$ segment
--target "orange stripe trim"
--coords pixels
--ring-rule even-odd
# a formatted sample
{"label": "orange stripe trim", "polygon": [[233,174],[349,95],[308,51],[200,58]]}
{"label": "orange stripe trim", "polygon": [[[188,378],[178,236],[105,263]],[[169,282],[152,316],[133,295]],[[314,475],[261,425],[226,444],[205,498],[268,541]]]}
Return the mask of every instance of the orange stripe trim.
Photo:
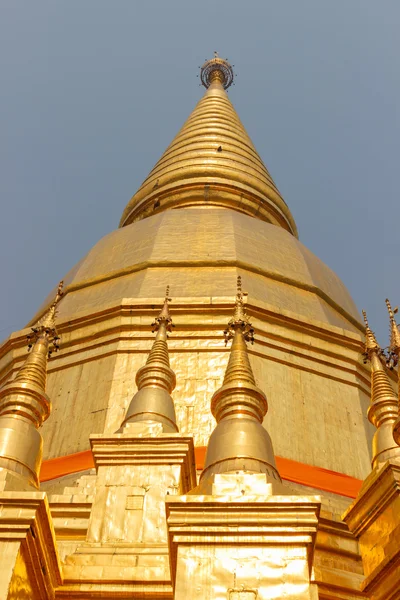
{"label": "orange stripe trim", "polygon": [[[356,498],[361,487],[362,481],[344,474],[280,457],[276,457],[277,467],[282,479],[317,489],[337,494],[351,498]],[[66,475],[94,468],[94,462],[91,450],[73,454],[43,461],[40,474],[40,481],[43,482],[62,477]],[[197,469],[203,470],[206,447],[195,447],[196,463]]]}
{"label": "orange stripe trim", "polygon": [[302,463],[292,460],[280,457],[276,457],[276,461],[277,467],[282,479],[324,491],[330,492],[351,498],[356,498],[362,485],[363,481],[341,473]]}
{"label": "orange stripe trim", "polygon": [[40,475],[40,482],[43,482],[55,479],[70,474],[94,468],[94,459],[91,450],[89,450],[43,461],[41,466]]}

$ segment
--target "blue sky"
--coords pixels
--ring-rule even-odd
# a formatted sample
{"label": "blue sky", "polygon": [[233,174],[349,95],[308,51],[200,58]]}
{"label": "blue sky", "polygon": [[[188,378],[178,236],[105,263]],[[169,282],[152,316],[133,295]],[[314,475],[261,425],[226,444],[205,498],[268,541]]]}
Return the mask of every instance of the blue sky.
{"label": "blue sky", "polygon": [[54,285],[101,237],[116,227],[124,207],[187,117],[204,91],[198,86],[197,67],[216,50],[235,64],[236,84],[230,91],[231,100],[296,219],[301,240],[343,279],[360,309],[365,307],[383,345],[387,343],[386,294],[394,304],[400,303],[400,283],[398,272],[400,210],[398,186],[400,133],[399,103],[400,89],[400,3],[396,0],[322,0],[182,1],[120,0],[0,1],[0,158],[2,290],[0,297],[0,338],[24,326]]}

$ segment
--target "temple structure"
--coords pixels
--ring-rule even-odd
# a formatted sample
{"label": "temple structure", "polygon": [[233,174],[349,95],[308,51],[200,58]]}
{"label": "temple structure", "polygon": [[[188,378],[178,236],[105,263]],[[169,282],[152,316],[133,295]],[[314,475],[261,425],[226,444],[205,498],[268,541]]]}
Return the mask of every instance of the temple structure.
{"label": "temple structure", "polygon": [[396,372],[400,350],[400,333],[389,301],[391,340],[388,356],[380,347],[364,314],[364,323],[342,281],[298,240],[297,228],[290,211],[226,95],[234,77],[231,65],[216,55],[200,69],[206,93],[123,212],[119,228],[100,240],[64,278],[64,287],[52,292],[25,329],[11,334],[0,349],[0,600],[49,599],[279,600],[400,600],[400,429]]}

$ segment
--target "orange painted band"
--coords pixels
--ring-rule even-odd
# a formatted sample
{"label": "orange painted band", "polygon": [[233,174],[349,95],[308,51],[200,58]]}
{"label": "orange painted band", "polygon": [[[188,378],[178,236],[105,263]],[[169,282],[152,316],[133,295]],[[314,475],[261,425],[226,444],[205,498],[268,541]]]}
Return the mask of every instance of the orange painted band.
{"label": "orange painted band", "polygon": [[[351,498],[356,498],[363,481],[343,474],[281,457],[276,457],[277,467],[282,479],[320,490],[330,492]],[[94,468],[94,462],[91,450],[73,454],[43,461],[40,474],[40,481],[43,482],[55,479],[70,474]],[[197,469],[203,470],[206,447],[195,447],[196,465]]]}

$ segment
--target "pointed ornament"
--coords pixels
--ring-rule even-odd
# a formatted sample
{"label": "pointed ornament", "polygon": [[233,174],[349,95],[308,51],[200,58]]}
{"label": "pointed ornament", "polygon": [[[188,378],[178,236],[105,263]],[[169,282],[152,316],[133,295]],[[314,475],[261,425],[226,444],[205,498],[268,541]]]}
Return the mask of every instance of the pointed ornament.
{"label": "pointed ornament", "polygon": [[46,313],[32,329],[32,333],[28,337],[30,353],[14,379],[0,389],[0,485],[3,490],[30,489],[39,487],[39,474],[42,457],[42,438],[38,430],[41,425],[50,416],[51,404],[46,392],[47,366],[48,357],[53,347],[58,349],[59,341],[55,321],[57,306],[63,294],[62,289],[63,285],[60,281],[55,299]]}
{"label": "pointed ornament", "polygon": [[217,425],[210,437],[207,449],[204,468],[201,477],[200,489],[208,489],[215,475],[240,472],[265,474],[268,482],[276,484],[282,482],[276,467],[272,444],[269,434],[262,424],[268,408],[266,396],[256,384],[249,358],[246,341],[254,341],[254,330],[244,309],[244,295],[241,280],[238,276],[234,315],[224,333],[225,341],[232,339],[232,345],[222,387],[215,392],[211,400],[211,412],[216,419]]}
{"label": "pointed ornament", "polygon": [[365,324],[365,360],[369,361],[371,365],[371,402],[367,413],[369,421],[377,428],[372,443],[372,467],[375,468],[389,460],[400,460],[400,448],[395,441],[393,435],[393,427],[398,414],[398,401],[385,368],[384,361],[384,354],[376,339],[375,335],[369,325],[366,312],[362,310]]}
{"label": "pointed ornament", "polygon": [[147,359],[146,364],[137,371],[136,380],[138,390],[132,399],[121,427],[120,432],[130,423],[136,422],[145,423],[161,423],[164,432],[177,432],[178,430],[173,400],[171,394],[176,384],[175,372],[170,368],[168,347],[167,343],[168,333],[172,331],[173,325],[169,310],[169,304],[171,300],[167,286],[163,307],[152,325],[152,331],[156,333],[156,337]]}

